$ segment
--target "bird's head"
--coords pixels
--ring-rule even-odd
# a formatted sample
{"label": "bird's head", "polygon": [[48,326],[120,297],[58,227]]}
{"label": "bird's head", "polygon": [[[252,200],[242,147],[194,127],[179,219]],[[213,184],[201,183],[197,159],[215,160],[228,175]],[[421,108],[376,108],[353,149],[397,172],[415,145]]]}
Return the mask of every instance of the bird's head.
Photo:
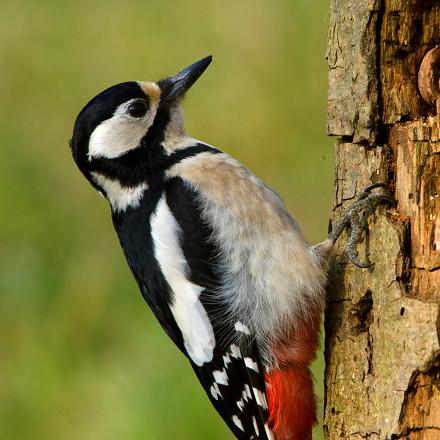
{"label": "bird's head", "polygon": [[103,190],[96,176],[103,176],[108,179],[117,180],[121,185],[132,186],[144,178],[145,166],[159,166],[160,157],[168,153],[166,146],[178,143],[180,138],[184,138],[184,129],[179,105],[188,90],[201,75],[211,62],[212,57],[208,56],[182,70],[174,76],[163,79],[157,82],[127,82],[118,84],[107,89],[95,96],[80,112],[75,122],[71,144],[73,158],[81,171],[98,190]]}

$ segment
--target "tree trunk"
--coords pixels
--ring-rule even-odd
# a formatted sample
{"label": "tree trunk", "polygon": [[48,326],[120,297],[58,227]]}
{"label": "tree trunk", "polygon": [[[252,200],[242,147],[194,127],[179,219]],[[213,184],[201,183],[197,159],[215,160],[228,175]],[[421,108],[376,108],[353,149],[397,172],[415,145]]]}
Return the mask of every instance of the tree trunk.
{"label": "tree trunk", "polygon": [[[326,393],[324,431],[327,439],[440,439],[440,348],[439,343],[440,251],[440,100],[438,82],[440,75],[440,49],[424,56],[440,42],[440,2],[427,0],[331,0],[327,58],[329,63],[328,135],[339,136],[336,147],[336,174],[332,219],[336,219],[364,187],[376,182],[386,182],[398,201],[397,209],[381,208],[368,218],[369,232],[359,248],[361,258],[368,254],[375,265],[373,269],[359,269],[348,262],[344,252],[346,236],[338,243],[338,251],[330,271],[327,308],[325,318],[326,340],[325,348],[326,368],[325,379]],[[420,74],[420,90],[418,83],[419,70],[424,58],[424,65]]]}

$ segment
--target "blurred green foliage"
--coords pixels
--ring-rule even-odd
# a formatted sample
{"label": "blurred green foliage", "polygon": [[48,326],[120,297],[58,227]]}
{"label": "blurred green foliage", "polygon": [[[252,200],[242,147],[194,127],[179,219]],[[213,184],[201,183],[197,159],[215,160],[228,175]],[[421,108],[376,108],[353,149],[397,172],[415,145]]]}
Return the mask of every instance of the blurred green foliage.
{"label": "blurred green foliage", "polygon": [[[111,84],[128,80],[157,80],[208,54],[214,54],[214,62],[192,90],[185,104],[188,132],[236,156],[283,196],[311,243],[325,238],[331,193],[333,152],[332,141],[325,137],[326,69],[325,59],[327,1],[290,0],[198,1],[112,1],[80,0],[72,2],[17,0],[3,3],[0,19],[0,223],[0,436],[1,440],[102,439],[228,439],[232,437],[212,408],[188,365],[158,326],[138,292],[124,260],[112,228],[108,207],[79,173],[71,159],[68,144],[75,115],[92,96]],[[314,367],[322,406],[322,354]]]}

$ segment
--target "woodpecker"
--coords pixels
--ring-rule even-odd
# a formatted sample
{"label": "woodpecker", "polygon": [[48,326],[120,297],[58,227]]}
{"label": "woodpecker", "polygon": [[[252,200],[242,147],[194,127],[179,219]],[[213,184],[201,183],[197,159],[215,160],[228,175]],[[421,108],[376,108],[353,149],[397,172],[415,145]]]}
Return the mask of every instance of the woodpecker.
{"label": "woodpecker", "polygon": [[326,269],[329,252],[337,238],[347,226],[352,226],[347,254],[360,268],[369,266],[357,258],[356,244],[360,238],[359,213],[370,206],[392,201],[389,195],[371,191],[378,185],[367,188],[337,223],[326,240],[315,246],[310,246],[279,196],[243,165],[223,151],[186,135],[181,110],[181,103],[186,93],[212,61],[210,55],[180,71],[177,75],[154,82],[124,82],[111,87],[98,94],[80,112],[75,122],[71,144],[72,155],[79,169],[91,184],[109,201],[113,223],[128,264],[146,301],[167,334],[187,358],[211,402],[237,439],[312,440],[312,426],[316,423],[316,408],[312,376],[309,368],[319,344],[320,318],[325,302]]}

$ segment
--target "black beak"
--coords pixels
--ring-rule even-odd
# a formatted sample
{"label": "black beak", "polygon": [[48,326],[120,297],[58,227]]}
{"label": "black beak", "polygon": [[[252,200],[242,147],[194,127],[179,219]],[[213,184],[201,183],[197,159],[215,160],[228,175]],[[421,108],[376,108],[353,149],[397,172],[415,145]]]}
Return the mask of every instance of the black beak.
{"label": "black beak", "polygon": [[174,101],[183,98],[185,94],[203,73],[211,62],[213,57],[210,55],[194,63],[182,70],[174,76],[158,82],[163,92],[163,97],[170,101]]}

